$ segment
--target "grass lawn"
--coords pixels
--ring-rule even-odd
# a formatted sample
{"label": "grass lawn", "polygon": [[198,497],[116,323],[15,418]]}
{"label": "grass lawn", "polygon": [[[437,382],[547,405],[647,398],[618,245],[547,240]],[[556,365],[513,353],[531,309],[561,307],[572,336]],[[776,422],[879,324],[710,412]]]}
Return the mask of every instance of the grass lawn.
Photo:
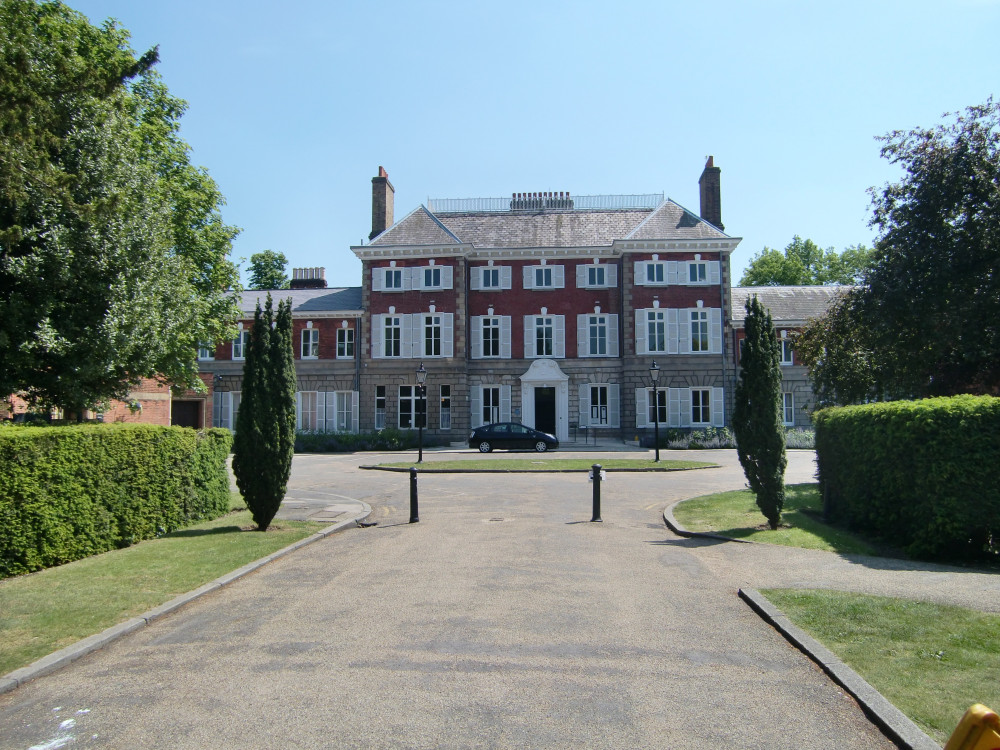
{"label": "grass lawn", "polygon": [[[687,469],[708,468],[718,466],[709,462],[681,460],[661,460],[658,464],[651,459],[617,459],[596,456],[592,459],[509,458],[480,458],[464,460],[429,460],[419,465],[417,469],[428,469],[448,471],[500,471],[525,472],[589,471],[594,463],[599,464],[606,470],[653,470],[666,471]],[[379,463],[379,468],[409,468],[418,465],[412,462]]]}
{"label": "grass lawn", "polygon": [[1000,616],[958,607],[827,590],[770,589],[761,592],[799,626],[831,650],[934,739],[943,743],[955,728],[964,711],[975,703],[982,703],[996,711],[1000,706]]}
{"label": "grass lawn", "polygon": [[266,533],[255,532],[249,511],[241,510],[215,520],[191,526],[153,540],[23,576],[0,580],[0,676],[65,646],[139,614],[316,532],[323,525],[311,522],[283,522],[272,524]]}
{"label": "grass lawn", "polygon": [[756,504],[754,493],[748,489],[699,497],[679,503],[673,510],[674,518],[689,531],[718,533],[730,537],[760,542],[832,551],[841,553],[880,554],[876,546],[845,530],[830,526],[818,519],[822,506],[817,484],[787,485],[781,525],[778,530],[771,530]]}

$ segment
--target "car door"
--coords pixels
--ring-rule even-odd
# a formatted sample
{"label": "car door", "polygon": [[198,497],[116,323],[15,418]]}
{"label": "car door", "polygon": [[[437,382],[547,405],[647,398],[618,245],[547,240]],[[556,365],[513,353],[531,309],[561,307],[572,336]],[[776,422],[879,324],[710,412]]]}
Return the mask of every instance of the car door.
{"label": "car door", "polygon": [[523,449],[533,447],[532,435],[530,430],[521,424],[511,424],[511,443],[513,448]]}

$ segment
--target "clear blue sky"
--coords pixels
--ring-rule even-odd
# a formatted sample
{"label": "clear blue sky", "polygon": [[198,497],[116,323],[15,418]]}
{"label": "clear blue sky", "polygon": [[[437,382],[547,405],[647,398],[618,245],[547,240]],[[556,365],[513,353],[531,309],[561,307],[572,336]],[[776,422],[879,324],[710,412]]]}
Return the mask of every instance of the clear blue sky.
{"label": "clear blue sky", "polygon": [[566,191],[581,195],[662,192],[697,213],[697,181],[708,154],[722,170],[722,217],[728,233],[744,239],[732,258],[734,279],[764,245],[782,249],[796,233],[837,249],[872,241],[866,189],[900,177],[880,156],[876,134],[939,123],[941,116],[1000,94],[1000,0],[683,2],[373,2],[224,0],[69,0],[95,24],[111,17],[130,30],[136,51],[160,45],[160,70],[172,93],[190,102],[181,132],[193,149],[192,162],[207,168],[228,200],[223,217],[244,230],[233,247],[236,260],[266,248],[286,253],[291,266],[325,266],[330,286],[360,285],[360,264],[349,250],[371,232],[370,179],[384,165],[396,190],[396,220],[431,198],[506,196],[513,192]]}

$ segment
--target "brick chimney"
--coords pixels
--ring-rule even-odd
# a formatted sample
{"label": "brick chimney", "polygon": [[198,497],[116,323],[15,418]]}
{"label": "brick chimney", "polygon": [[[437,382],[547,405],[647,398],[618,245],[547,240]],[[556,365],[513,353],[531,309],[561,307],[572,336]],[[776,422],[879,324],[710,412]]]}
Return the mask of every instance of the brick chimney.
{"label": "brick chimney", "polygon": [[325,267],[315,267],[311,268],[292,268],[292,278],[289,285],[289,289],[303,289],[326,288],[327,284],[325,277]]}
{"label": "brick chimney", "polygon": [[721,169],[714,165],[714,156],[709,156],[702,174],[699,180],[700,192],[700,217],[724,232],[724,226],[721,220]]}
{"label": "brick chimney", "polygon": [[388,180],[388,175],[384,167],[380,166],[378,176],[372,178],[372,231],[369,237],[370,241],[393,224],[394,188]]}

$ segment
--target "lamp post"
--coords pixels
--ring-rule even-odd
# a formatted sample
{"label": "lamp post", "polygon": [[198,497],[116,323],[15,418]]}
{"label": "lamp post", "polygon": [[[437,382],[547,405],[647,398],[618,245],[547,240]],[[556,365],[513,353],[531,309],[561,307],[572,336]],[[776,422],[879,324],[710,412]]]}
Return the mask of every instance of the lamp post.
{"label": "lamp post", "polygon": [[655,456],[655,462],[660,462],[659,447],[659,431],[658,427],[659,423],[658,382],[660,371],[654,359],[650,368],[650,375],[653,386],[653,396],[654,434]]}
{"label": "lamp post", "polygon": [[422,362],[416,373],[416,378],[419,396],[418,409],[416,416],[418,429],[418,463],[422,463],[422,437],[424,425],[426,408],[426,381],[427,373]]}

